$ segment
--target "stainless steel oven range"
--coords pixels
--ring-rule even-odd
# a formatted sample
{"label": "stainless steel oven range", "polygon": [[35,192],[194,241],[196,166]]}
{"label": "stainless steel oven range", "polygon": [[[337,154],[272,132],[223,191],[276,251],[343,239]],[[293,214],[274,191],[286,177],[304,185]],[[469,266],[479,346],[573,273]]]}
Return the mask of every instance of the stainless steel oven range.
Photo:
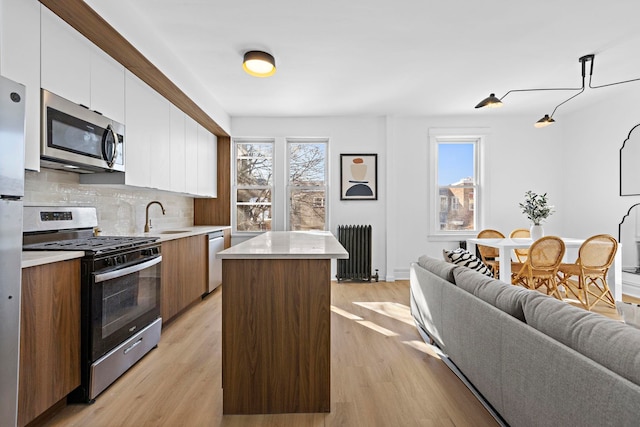
{"label": "stainless steel oven range", "polygon": [[161,328],[160,305],[161,252],[157,237],[94,236],[94,229],[97,225],[97,216],[95,207],[45,207],[25,206],[24,214],[23,250],[54,251],[85,251],[81,261],[81,357],[81,386],[69,395],[69,400],[75,402],[91,402],[104,390],[128,369],[159,343]]}

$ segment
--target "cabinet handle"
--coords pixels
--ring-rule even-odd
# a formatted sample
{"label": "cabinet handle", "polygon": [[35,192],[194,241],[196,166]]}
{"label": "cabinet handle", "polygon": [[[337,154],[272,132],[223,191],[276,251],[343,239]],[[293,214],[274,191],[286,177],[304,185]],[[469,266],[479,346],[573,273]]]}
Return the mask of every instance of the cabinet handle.
{"label": "cabinet handle", "polygon": [[98,274],[94,274],[94,282],[99,283],[103,281],[117,278],[143,270],[159,263],[162,261],[162,256],[158,256],[148,261],[145,262],[106,273]]}
{"label": "cabinet handle", "polygon": [[127,348],[123,351],[123,354],[127,354],[129,352],[135,347],[142,343],[143,338],[141,337],[140,339]]}

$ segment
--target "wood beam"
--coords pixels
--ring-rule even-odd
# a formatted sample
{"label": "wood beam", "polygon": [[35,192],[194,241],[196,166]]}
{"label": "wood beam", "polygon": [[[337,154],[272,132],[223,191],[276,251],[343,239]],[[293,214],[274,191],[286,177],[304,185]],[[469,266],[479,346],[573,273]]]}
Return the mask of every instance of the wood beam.
{"label": "wood beam", "polygon": [[39,0],[41,3],[134,74],[209,131],[219,137],[230,136],[218,124],[165,75],[94,10],[82,0]]}

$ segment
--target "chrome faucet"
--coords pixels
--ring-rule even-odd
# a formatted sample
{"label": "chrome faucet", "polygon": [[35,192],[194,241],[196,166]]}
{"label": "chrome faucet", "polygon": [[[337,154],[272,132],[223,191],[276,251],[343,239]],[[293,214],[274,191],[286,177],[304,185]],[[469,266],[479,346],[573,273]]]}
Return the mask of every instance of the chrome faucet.
{"label": "chrome faucet", "polygon": [[162,214],[165,215],[165,209],[162,204],[158,201],[152,201],[147,204],[146,209],[145,223],[144,230],[145,233],[149,232],[151,227],[150,225],[149,214],[149,207],[153,204],[157,204],[161,207],[162,211]]}

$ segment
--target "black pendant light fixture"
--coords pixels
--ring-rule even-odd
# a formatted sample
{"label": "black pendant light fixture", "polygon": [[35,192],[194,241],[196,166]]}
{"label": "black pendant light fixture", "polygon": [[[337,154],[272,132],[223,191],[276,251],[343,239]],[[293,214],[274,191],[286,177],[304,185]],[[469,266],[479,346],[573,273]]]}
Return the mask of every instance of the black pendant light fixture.
{"label": "black pendant light fixture", "polygon": [[[502,107],[503,104],[502,104],[501,100],[496,97],[494,93],[491,93],[490,95],[475,106],[475,108],[489,107],[490,108],[497,108]],[[503,98],[506,96],[504,94]]]}
{"label": "black pendant light fixture", "polygon": [[522,89],[510,90],[499,99],[493,93],[475,106],[475,108],[479,108],[488,107],[493,108],[502,106],[502,100],[508,95],[513,92],[548,91],[578,91],[578,92],[562,102],[555,107],[551,115],[547,114],[533,125],[538,128],[545,127],[555,122],[553,117],[558,108],[567,102],[584,92],[585,88],[586,66],[587,62],[590,62],[589,81],[589,88],[596,89],[640,80],[639,78],[612,83],[596,86],[592,86],[591,81],[593,72],[595,55],[589,54],[578,58],[581,64],[582,74],[582,82],[581,87],[571,88],[548,88]]}
{"label": "black pendant light fixture", "polygon": [[273,75],[276,71],[275,58],[269,53],[261,51],[249,51],[244,54],[243,63],[243,69],[249,74],[256,77],[268,77]]}
{"label": "black pendant light fixture", "polygon": [[534,127],[539,128],[545,127],[555,122],[555,120],[547,114],[545,114],[544,117],[537,121],[534,125]]}

